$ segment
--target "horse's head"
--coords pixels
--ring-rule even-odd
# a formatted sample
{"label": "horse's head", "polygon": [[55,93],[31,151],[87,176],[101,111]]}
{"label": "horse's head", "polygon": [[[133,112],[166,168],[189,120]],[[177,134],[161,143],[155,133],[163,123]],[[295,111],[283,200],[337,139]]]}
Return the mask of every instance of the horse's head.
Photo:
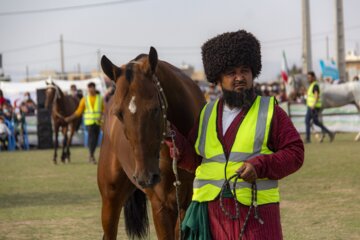
{"label": "horse's head", "polygon": [[57,91],[56,87],[57,87],[52,81],[50,82],[46,81],[46,86],[47,84],[46,91],[45,97],[46,95],[45,104],[45,108],[49,110],[51,109],[53,103],[56,98],[57,92],[55,91]]}
{"label": "horse's head", "polygon": [[127,64],[120,67],[115,66],[105,55],[101,60],[102,69],[107,76],[116,83],[116,90],[113,99],[113,103],[111,111],[118,119],[122,123],[123,129],[123,133],[132,147],[135,158],[135,169],[133,175],[134,180],[144,188],[153,186],[160,181],[159,158],[160,146],[166,122],[166,100],[163,95],[161,87],[155,74],[158,61],[158,57],[155,48],[151,47],[148,55],[142,54]]}

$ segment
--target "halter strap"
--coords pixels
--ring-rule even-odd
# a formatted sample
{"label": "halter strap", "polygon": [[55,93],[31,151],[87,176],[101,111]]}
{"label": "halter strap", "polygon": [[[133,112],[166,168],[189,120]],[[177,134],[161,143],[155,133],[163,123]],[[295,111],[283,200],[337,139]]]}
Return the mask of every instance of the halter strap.
{"label": "halter strap", "polygon": [[168,104],[166,96],[162,87],[156,75],[153,76],[153,81],[158,91],[158,96],[161,107],[161,109],[163,120],[163,128],[162,139],[161,143],[163,143],[165,138],[167,134],[167,114]]}
{"label": "halter strap", "polygon": [[[162,135],[162,139],[161,143],[163,144],[164,142],[164,138],[166,137],[167,133],[167,116],[168,102],[166,96],[158,78],[154,73],[153,78],[152,78],[156,88],[158,91],[157,93],[159,101],[161,106],[161,110],[163,119],[163,125],[164,129]],[[142,64],[142,62],[134,60],[133,60],[128,63],[137,64]]]}
{"label": "halter strap", "polygon": [[59,91],[59,88],[57,86],[51,85],[47,85],[47,88],[51,88],[55,89],[55,95],[53,99],[52,106],[52,111],[54,112],[55,116],[59,117],[60,118],[64,118],[64,116],[59,113],[56,109],[55,107],[56,101],[56,100],[61,98]]}

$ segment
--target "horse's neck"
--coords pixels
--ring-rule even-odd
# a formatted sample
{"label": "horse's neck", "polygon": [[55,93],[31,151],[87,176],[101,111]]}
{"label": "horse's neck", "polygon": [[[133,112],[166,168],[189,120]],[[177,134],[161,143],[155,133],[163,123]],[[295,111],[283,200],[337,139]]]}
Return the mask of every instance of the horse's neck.
{"label": "horse's neck", "polygon": [[66,103],[65,99],[65,95],[63,93],[60,88],[57,87],[56,91],[58,92],[55,95],[55,99],[56,97],[55,102],[57,111],[62,111],[64,110],[64,106]]}
{"label": "horse's neck", "polygon": [[191,88],[186,81],[188,79],[182,79],[187,77],[182,75],[183,73],[179,70],[171,65],[167,63],[162,63],[158,65],[158,70],[156,74],[159,80],[160,84],[164,91],[168,105],[167,117],[169,121],[177,127],[180,132],[185,133],[189,131],[193,124],[193,118],[196,118],[198,116],[193,116],[196,103],[195,100],[190,98],[191,94],[189,93],[194,89],[189,89]]}

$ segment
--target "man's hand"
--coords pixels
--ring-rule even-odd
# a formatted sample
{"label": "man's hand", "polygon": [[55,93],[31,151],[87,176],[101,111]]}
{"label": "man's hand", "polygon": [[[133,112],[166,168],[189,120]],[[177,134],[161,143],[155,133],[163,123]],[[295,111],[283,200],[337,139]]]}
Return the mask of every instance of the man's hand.
{"label": "man's hand", "polygon": [[257,176],[254,166],[250,163],[246,162],[244,162],[244,164],[236,171],[241,178],[245,181],[251,183],[252,183],[256,180]]}
{"label": "man's hand", "polygon": [[67,117],[66,118],[65,116],[64,121],[68,123],[72,121],[74,118],[72,115]]}
{"label": "man's hand", "polygon": [[169,150],[169,153],[171,158],[174,159],[179,160],[180,156],[180,152],[179,152],[178,148],[175,147],[171,139],[167,140],[165,138],[164,143],[168,146]]}

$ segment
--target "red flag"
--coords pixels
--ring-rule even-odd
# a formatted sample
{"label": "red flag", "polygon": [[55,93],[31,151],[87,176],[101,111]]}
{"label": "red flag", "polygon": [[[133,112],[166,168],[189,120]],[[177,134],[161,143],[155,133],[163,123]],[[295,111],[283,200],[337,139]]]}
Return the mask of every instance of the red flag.
{"label": "red flag", "polygon": [[288,75],[289,71],[288,72],[287,62],[284,50],[283,53],[283,55],[281,67],[281,76],[284,82],[287,83],[288,79]]}

